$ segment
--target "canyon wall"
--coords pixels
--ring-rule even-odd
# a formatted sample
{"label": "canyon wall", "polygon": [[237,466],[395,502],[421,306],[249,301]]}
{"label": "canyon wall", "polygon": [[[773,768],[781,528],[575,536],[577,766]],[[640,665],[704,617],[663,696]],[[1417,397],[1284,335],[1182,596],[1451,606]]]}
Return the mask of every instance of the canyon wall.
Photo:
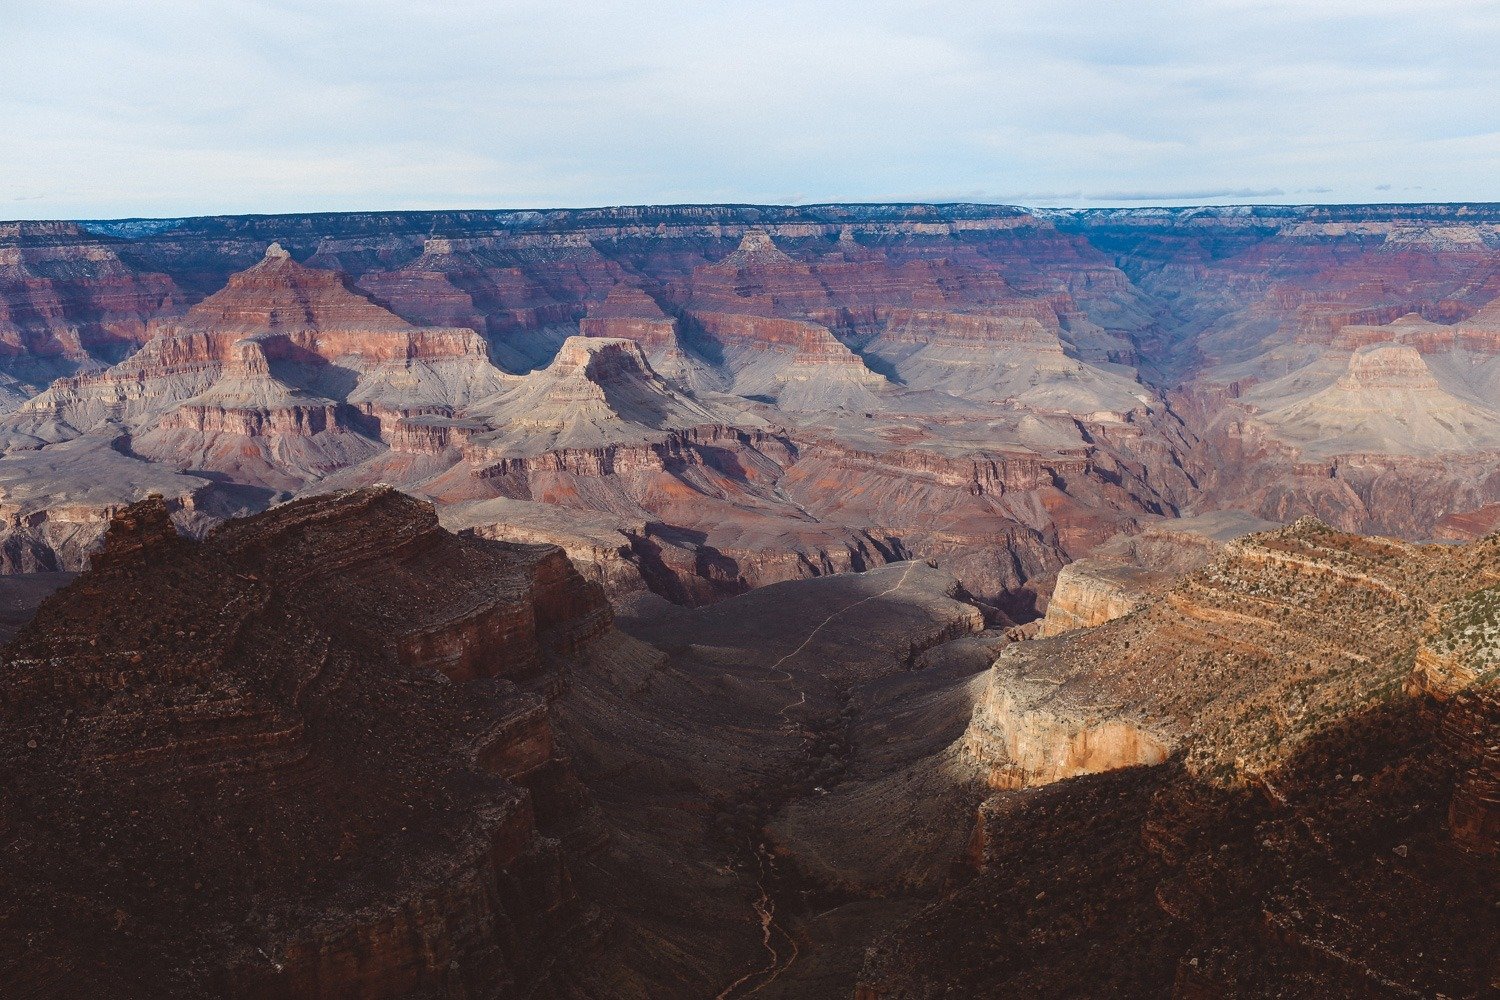
{"label": "canyon wall", "polygon": [[1496,855],[1500,650],[1500,537],[1464,546],[1421,546],[1344,534],[1305,518],[1291,526],[1229,543],[1221,556],[1133,614],[1087,629],[1005,647],[990,671],[957,751],[993,793],[981,805],[968,856],[977,873],[868,952],[856,997],[878,1000],[943,994],[1064,996],[1100,991],[1129,996],[1483,996],[1494,989]]}
{"label": "canyon wall", "polygon": [[519,686],[599,640],[609,630],[610,607],[555,548],[459,538],[440,530],[431,507],[385,488],[315,498],[223,526],[200,542],[178,536],[161,497],[119,512],[91,571],[52,596],[3,654],[4,793],[0,803],[5,899],[0,963],[11,995],[311,997],[520,996],[548,982],[548,954],[589,919],[559,840],[588,816],[557,807],[577,784],[555,741],[545,698]]}
{"label": "canyon wall", "polygon": [[[4,568],[82,567],[109,516],[152,489],[138,462],[189,479],[158,491],[188,497],[201,524],[301,495],[386,482],[444,507],[505,499],[558,508],[578,523],[625,537],[625,554],[597,553],[595,578],[621,594],[642,587],[690,604],[714,601],[772,581],[865,567],[912,555],[943,560],[974,595],[1018,618],[1041,612],[1058,570],[1113,537],[1174,517],[1235,509],[1273,523],[1311,514],[1343,530],[1476,538],[1500,508],[1500,313],[1500,210],[1488,205],[1038,211],[1000,205],[909,205],[671,206],[564,211],[422,212],[7,224],[0,232],[0,374],[0,477],[17,512],[0,540]],[[22,486],[84,451],[101,459],[86,498],[71,490],[55,506]],[[487,532],[563,538],[552,515],[514,504]]]}

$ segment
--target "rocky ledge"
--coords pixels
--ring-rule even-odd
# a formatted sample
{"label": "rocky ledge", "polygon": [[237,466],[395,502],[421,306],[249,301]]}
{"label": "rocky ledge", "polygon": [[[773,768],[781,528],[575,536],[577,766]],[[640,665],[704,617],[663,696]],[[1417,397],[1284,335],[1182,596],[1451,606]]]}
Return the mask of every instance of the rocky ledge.
{"label": "rocky ledge", "polygon": [[153,497],[118,514],[92,570],[48,600],[0,660],[0,975],[11,997],[509,997],[546,983],[546,955],[586,921],[557,841],[544,828],[568,823],[558,807],[581,794],[565,759],[558,757],[544,700],[514,683],[592,641],[610,622],[609,606],[554,547],[498,543],[444,532],[429,504],[379,488],[303,500],[224,526],[199,543],[176,534],[165,501]]}

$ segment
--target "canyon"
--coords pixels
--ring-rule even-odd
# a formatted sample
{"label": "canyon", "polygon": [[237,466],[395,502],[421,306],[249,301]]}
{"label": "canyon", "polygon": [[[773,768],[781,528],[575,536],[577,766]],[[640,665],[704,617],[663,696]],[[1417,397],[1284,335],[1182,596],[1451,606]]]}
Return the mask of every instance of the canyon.
{"label": "canyon", "polygon": [[764,998],[994,996],[1487,997],[1500,979],[1500,207],[1479,204],[1063,211],[962,205],[658,206],[550,211],[360,213],[0,224],[0,972],[15,997]]}
{"label": "canyon", "polygon": [[1342,533],[1311,518],[1233,539],[1105,621],[1039,637],[972,597],[953,574],[921,560],[774,584],[694,609],[641,590],[611,601],[555,547],[445,531],[432,505],[384,486],[302,498],[188,538],[159,494],[117,513],[88,572],[3,589],[20,629],[4,651],[0,881],[6,902],[0,969],[14,996],[903,997],[1005,995],[1482,997],[1496,986],[1500,873],[1500,534],[1465,545],[1425,545]]}
{"label": "canyon", "polygon": [[561,544],[612,595],[648,590],[689,605],[710,603],[766,584],[915,558],[939,560],[975,596],[1015,619],[1042,613],[1058,571],[1110,539],[1178,518],[1237,511],[1280,524],[1310,513],[1339,528],[1423,539],[1478,537],[1500,511],[1500,443],[1494,435],[1500,329],[1500,210],[1484,205],[1062,211],[963,205],[680,206],[544,211],[374,213],[6,224],[0,231],[0,406],[0,571],[79,571],[116,510],[158,491],[190,532],[298,496],[385,483],[435,503],[446,522]]}

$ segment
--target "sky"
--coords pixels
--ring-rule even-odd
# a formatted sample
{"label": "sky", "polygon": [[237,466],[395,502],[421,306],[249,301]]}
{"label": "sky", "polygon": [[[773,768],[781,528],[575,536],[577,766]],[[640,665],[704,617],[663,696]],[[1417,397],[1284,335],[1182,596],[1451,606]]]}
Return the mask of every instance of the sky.
{"label": "sky", "polygon": [[1112,0],[875,3],[823,2],[363,0],[0,0],[0,218],[105,218],[318,211],[581,206],[700,202],[975,201],[1059,207],[1500,200],[1500,0]]}

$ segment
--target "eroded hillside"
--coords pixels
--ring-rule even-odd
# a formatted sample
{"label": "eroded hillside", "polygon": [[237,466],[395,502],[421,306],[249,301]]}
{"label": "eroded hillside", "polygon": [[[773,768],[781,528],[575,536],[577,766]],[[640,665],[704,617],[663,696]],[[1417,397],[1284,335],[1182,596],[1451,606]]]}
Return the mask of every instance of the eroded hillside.
{"label": "eroded hillside", "polygon": [[1173,517],[1239,509],[1276,523],[1311,514],[1344,530],[1462,539],[1484,534],[1500,515],[1500,454],[1494,434],[1498,215],[1493,206],[1384,206],[1059,212],[979,205],[678,206],[539,212],[376,213],[6,225],[0,240],[0,367],[11,412],[0,427],[0,569],[80,570],[115,512],[152,491],[165,494],[191,531],[290,497],[385,482],[438,503],[451,523],[560,543],[612,594],[647,589],[683,603],[708,603],[768,583],[916,558],[937,559],[982,600],[1022,617],[1038,611],[1058,569],[1113,537]]}

